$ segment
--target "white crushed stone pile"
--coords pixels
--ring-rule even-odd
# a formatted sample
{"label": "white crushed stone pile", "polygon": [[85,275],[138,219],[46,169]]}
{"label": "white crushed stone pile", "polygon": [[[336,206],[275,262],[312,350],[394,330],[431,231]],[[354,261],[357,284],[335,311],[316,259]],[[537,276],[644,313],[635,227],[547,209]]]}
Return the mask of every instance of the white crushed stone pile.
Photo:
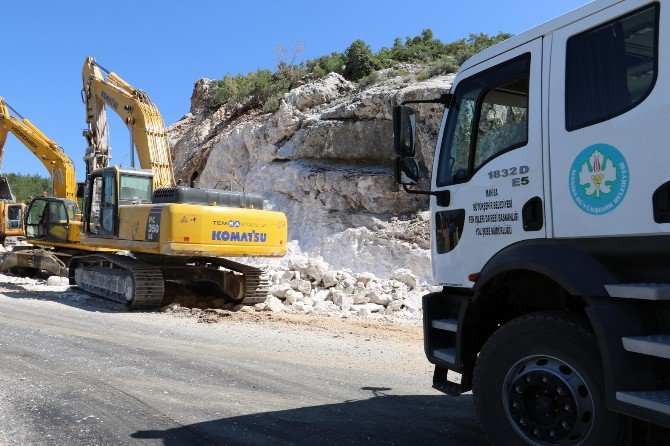
{"label": "white crushed stone pile", "polygon": [[330,265],[321,258],[293,252],[288,255],[285,268],[270,269],[269,274],[273,284],[270,289],[270,295],[265,302],[254,305],[256,311],[285,312],[349,318],[354,317],[376,319],[394,319],[417,320],[421,318],[422,296],[436,289],[425,282],[420,282],[416,275],[406,268],[397,268],[390,277],[381,278],[369,272],[353,272],[349,269],[331,269]]}

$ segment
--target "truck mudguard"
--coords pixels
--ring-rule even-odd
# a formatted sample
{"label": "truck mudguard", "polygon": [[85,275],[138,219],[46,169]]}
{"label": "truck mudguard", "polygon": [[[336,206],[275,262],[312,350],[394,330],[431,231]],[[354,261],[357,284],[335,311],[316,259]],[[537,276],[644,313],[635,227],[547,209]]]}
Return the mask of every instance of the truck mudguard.
{"label": "truck mudguard", "polygon": [[619,279],[599,260],[569,244],[558,240],[539,239],[523,241],[506,247],[490,259],[482,270],[474,288],[475,295],[494,277],[504,272],[523,270],[537,272],[553,280],[561,286],[569,293],[576,296],[608,296],[603,284],[619,283]]}

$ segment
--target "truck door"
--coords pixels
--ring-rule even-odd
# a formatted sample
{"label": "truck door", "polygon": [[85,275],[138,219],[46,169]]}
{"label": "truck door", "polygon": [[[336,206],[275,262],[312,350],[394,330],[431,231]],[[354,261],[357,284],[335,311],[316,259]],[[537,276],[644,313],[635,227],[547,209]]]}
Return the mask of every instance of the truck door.
{"label": "truck door", "polygon": [[[659,24],[667,21],[659,17],[670,12],[659,4],[642,1],[625,1],[555,31],[552,40],[549,112],[550,164],[555,238],[570,238],[620,236],[645,235],[666,231],[670,218],[670,172],[667,167],[668,115],[670,111],[668,99],[669,77],[658,75],[669,68],[670,58],[659,58]],[[620,241],[613,243],[600,243],[601,247],[622,246]]]}
{"label": "truck door", "polygon": [[452,88],[455,97],[453,105],[443,119],[442,127],[433,174],[432,190],[448,190],[450,194],[449,204],[431,197],[433,269],[435,282],[445,286],[472,287],[471,275],[480,272],[488,260],[505,247],[523,240],[546,237],[544,211],[542,119],[542,39],[537,39],[461,72]]}

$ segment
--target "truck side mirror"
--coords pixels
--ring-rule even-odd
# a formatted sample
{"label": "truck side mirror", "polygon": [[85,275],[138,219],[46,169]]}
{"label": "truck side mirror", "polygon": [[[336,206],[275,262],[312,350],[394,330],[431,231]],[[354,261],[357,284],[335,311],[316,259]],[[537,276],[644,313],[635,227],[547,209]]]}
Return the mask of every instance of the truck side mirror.
{"label": "truck side mirror", "polygon": [[405,106],[396,106],[393,113],[394,145],[396,155],[400,157],[415,157],[415,142],[416,116],[414,110]]}
{"label": "truck side mirror", "polygon": [[399,157],[396,159],[395,172],[395,178],[397,183],[403,185],[415,185],[418,183],[419,175],[419,170],[417,162],[413,158],[403,157]]}

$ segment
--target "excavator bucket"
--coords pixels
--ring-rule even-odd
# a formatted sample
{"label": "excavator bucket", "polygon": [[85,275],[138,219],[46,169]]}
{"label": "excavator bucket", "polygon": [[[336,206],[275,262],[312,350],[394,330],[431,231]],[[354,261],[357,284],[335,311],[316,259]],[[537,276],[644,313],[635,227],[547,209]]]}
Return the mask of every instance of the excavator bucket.
{"label": "excavator bucket", "polygon": [[52,252],[40,249],[26,249],[24,250],[16,250],[5,253],[0,258],[0,273],[22,271],[45,272],[51,275],[61,276],[66,277],[68,273],[68,267],[55,255]]}
{"label": "excavator bucket", "polygon": [[16,197],[12,194],[8,179],[4,176],[0,176],[0,200],[12,201],[16,201]]}

